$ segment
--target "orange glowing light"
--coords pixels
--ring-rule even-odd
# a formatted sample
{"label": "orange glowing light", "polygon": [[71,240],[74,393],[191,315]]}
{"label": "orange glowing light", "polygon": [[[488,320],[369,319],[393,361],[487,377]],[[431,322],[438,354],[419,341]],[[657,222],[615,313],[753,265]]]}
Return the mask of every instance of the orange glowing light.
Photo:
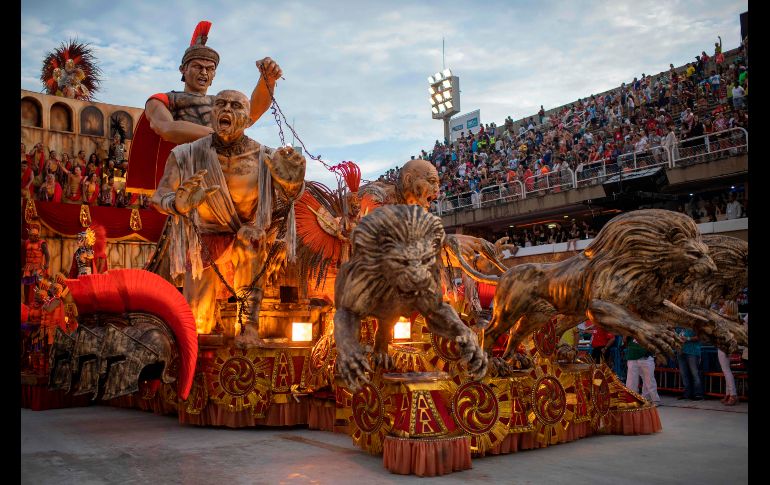
{"label": "orange glowing light", "polygon": [[411,322],[407,318],[401,317],[394,327],[394,339],[409,339],[411,336]]}
{"label": "orange glowing light", "polygon": [[292,322],[292,341],[299,342],[308,342],[312,341],[312,323],[302,322]]}

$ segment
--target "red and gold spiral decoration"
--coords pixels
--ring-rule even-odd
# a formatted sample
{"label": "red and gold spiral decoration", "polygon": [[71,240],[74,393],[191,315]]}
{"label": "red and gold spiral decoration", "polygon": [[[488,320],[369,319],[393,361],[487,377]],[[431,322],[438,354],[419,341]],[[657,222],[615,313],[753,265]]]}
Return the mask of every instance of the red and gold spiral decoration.
{"label": "red and gold spiral decoration", "polygon": [[550,375],[546,375],[537,380],[532,390],[532,402],[533,410],[539,420],[546,425],[554,425],[560,421],[566,411],[566,393],[563,386],[558,379]]}
{"label": "red and gold spiral decoration", "polygon": [[507,436],[511,415],[512,399],[510,386],[507,379],[501,378],[486,378],[482,381],[468,381],[457,388],[452,399],[452,414],[457,425],[471,437],[471,452],[482,454],[500,443]]}
{"label": "red and gold spiral decoration", "polygon": [[391,424],[390,419],[391,413],[385,413],[385,401],[378,381],[362,384],[357,392],[352,393],[351,406],[351,415],[349,419],[349,429],[355,445],[371,454],[380,454],[384,438],[389,432]]}
{"label": "red and gold spiral decoration", "polygon": [[575,379],[573,374],[564,371],[558,366],[543,358],[531,371],[530,375],[534,381],[531,392],[531,400],[532,410],[529,417],[536,434],[536,439],[541,446],[546,446],[566,441],[567,430],[573,424],[574,412],[577,401],[577,395],[575,391]]}
{"label": "red and gold spiral decoration", "polygon": [[225,407],[229,412],[239,412],[247,409],[251,410],[254,417],[264,417],[270,402],[270,382],[272,365],[269,359],[259,355],[258,349],[254,348],[246,350],[232,347],[220,349],[217,353],[209,369],[210,396],[213,401]]}

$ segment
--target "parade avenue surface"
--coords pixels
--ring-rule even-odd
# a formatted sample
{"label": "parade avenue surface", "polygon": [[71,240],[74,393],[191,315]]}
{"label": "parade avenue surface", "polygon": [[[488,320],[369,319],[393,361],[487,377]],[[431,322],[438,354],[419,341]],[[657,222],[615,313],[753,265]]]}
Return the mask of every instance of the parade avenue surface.
{"label": "parade avenue surface", "polygon": [[284,428],[236,429],[180,426],[176,419],[141,411],[100,406],[51,410],[39,412],[21,408],[21,484],[138,484],[142,483],[321,484],[452,483],[560,484],[577,483],[608,484],[729,484],[748,483],[748,404],[742,403],[728,410],[715,399],[700,402],[678,401],[673,397],[662,396],[664,405],[658,408],[663,432],[641,436],[599,435],[538,450],[521,451],[512,455],[489,456],[473,460],[473,469],[446,476],[420,479],[392,474],[382,467],[382,457],[369,455],[355,447],[347,434]]}

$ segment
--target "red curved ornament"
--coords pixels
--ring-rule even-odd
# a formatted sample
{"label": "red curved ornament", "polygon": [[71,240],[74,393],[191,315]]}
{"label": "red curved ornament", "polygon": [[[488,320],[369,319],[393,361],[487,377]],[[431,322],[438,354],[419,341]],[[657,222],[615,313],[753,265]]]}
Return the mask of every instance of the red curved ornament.
{"label": "red curved ornament", "polygon": [[198,349],[196,327],[193,315],[184,297],[174,286],[158,275],[141,269],[119,269],[111,270],[104,274],[84,275],[76,279],[69,279],[65,281],[81,314],[101,312],[110,313],[121,313],[133,311],[152,314],[165,321],[174,334],[179,352],[179,374],[177,382],[178,394],[183,400],[187,399],[192,386]]}

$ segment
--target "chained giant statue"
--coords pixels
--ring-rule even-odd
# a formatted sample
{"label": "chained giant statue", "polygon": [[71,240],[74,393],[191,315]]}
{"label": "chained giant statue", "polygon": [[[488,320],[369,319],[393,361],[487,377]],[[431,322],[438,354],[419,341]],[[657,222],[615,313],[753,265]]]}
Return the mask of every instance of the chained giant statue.
{"label": "chained giant statue", "polygon": [[[271,251],[280,231],[286,234],[283,247],[292,258],[294,245],[294,227],[293,202],[301,195],[304,185],[306,159],[290,147],[276,149],[268,148],[245,135],[244,131],[251,123],[249,98],[241,92],[227,89],[217,94],[213,101],[211,120],[214,132],[195,141],[175,146],[166,161],[164,173],[150,201],[156,209],[171,216],[168,253],[171,277],[184,279],[184,294],[193,312],[199,334],[210,334],[216,322],[216,299],[219,285],[223,285],[238,298],[238,309],[246,326],[243,341],[250,344],[256,336],[259,308],[269,267],[283,257]],[[234,270],[231,275],[223,269],[229,262]],[[275,223],[275,217],[281,217],[285,226]]]}

